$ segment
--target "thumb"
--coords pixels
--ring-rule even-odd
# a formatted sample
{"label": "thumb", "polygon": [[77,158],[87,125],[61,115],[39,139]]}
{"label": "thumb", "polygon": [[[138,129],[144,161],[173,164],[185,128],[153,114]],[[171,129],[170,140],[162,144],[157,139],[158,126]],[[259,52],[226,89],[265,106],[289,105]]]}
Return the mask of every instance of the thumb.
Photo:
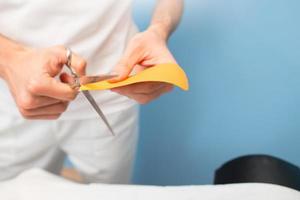
{"label": "thumb", "polygon": [[129,48],[124,54],[123,56],[112,71],[111,74],[117,74],[118,76],[109,80],[109,82],[111,82],[112,83],[121,81],[127,78],[130,74],[136,65],[141,62],[142,58],[142,54],[141,51],[134,51]]}
{"label": "thumb", "polygon": [[[50,47],[50,51],[54,53],[54,54],[57,59],[57,63],[53,62],[56,64],[50,66],[49,74],[53,77],[60,73],[62,69],[63,65],[67,63],[67,57],[66,48],[63,46],[55,46],[51,48]],[[80,76],[81,76],[85,75],[86,67],[87,64],[85,59],[73,52],[72,51],[71,66]]]}
{"label": "thumb", "polygon": [[86,73],[86,68],[87,64],[86,60],[77,54],[73,52],[72,55],[71,66],[76,72],[79,76],[84,76]]}

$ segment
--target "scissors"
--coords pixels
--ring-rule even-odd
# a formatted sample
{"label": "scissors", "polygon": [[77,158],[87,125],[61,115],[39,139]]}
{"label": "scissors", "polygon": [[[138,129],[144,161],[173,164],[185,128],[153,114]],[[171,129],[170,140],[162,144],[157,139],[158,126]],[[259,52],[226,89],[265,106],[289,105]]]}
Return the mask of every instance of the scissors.
{"label": "scissors", "polygon": [[[68,48],[66,48],[67,52],[67,61],[66,65],[70,71],[72,76],[75,80],[75,84],[72,86],[79,87],[83,84],[91,83],[104,80],[110,79],[117,76],[118,75],[110,75],[90,76],[84,76],[80,77],[71,66],[72,55],[72,51]],[[104,114],[89,91],[87,90],[83,91],[81,91],[86,98],[92,106],[94,109],[102,119],[113,136],[114,135],[115,135],[113,130]]]}

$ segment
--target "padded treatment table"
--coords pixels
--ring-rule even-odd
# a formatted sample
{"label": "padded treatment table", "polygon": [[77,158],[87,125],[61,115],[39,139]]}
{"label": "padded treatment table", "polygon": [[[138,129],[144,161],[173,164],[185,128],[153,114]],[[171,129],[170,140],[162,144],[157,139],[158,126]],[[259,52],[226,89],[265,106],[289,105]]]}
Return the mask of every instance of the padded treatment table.
{"label": "padded treatment table", "polygon": [[300,200],[300,192],[286,187],[276,185],[260,183],[247,183],[239,184],[217,185],[187,186],[170,186],[166,187],[160,186],[148,186],[126,185],[91,184],[85,185],[69,181],[57,176],[48,173],[39,169],[32,169],[21,174],[14,179],[0,183],[0,198],[4,200],[64,200],[68,199],[77,200],[151,200],[194,200],[204,199],[207,200],[241,200],[264,200],[268,199],[277,200]]}

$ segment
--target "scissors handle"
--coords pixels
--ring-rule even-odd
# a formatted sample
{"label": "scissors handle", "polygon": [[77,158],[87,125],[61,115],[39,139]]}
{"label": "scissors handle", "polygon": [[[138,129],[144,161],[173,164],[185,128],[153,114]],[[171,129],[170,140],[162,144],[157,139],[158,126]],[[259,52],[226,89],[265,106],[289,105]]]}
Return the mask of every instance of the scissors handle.
{"label": "scissors handle", "polygon": [[72,67],[71,65],[72,55],[72,51],[68,48],[66,48],[67,54],[66,52],[67,60],[67,61],[65,65],[67,66],[70,71],[72,76],[75,80],[75,84],[71,87],[80,87],[80,78],[78,74],[76,72]]}

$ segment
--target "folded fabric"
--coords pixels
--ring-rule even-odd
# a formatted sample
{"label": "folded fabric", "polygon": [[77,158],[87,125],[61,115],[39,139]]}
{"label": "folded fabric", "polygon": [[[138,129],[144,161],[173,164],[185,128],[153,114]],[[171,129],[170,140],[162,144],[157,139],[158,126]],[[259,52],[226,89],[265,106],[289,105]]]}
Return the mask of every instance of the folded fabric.
{"label": "folded fabric", "polygon": [[172,84],[184,90],[188,90],[189,88],[188,79],[185,73],[181,67],[176,64],[170,63],[166,63],[168,64],[161,64],[150,67],[122,81],[114,83],[111,83],[107,81],[102,81],[94,83],[84,85],[80,87],[80,90],[104,90],[123,86],[141,82],[146,82],[150,81],[159,82],[164,82]]}

